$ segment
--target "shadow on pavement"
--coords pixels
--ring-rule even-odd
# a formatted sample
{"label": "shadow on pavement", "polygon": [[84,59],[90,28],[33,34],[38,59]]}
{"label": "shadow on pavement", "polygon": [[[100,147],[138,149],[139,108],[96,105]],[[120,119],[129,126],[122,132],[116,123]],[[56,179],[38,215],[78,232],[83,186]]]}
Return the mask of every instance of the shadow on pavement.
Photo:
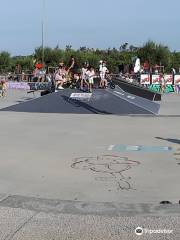
{"label": "shadow on pavement", "polygon": [[163,140],[166,141],[177,144],[180,144],[180,139],[176,139],[166,138],[158,137],[154,137],[157,139]]}
{"label": "shadow on pavement", "polygon": [[68,97],[64,95],[62,95],[62,98],[67,102],[70,104],[72,104],[74,106],[78,107],[82,107],[88,110],[93,113],[98,114],[112,114],[112,113],[105,111],[100,110],[94,107],[93,107],[86,103],[78,100],[72,100]]}

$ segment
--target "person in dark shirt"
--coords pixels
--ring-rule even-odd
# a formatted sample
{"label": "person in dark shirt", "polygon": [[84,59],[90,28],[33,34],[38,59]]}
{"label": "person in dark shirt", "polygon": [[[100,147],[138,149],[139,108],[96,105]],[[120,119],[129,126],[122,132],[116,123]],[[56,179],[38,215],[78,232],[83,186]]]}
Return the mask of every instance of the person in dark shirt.
{"label": "person in dark shirt", "polygon": [[68,71],[73,79],[74,77],[74,75],[80,73],[78,72],[79,68],[76,60],[73,55],[72,57],[71,55],[71,58],[68,65]]}

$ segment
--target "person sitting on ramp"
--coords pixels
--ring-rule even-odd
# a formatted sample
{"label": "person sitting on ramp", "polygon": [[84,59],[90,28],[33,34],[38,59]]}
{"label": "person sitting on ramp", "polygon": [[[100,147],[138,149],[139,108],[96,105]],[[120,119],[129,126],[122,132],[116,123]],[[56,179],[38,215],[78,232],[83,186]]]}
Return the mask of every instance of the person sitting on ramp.
{"label": "person sitting on ramp", "polygon": [[66,72],[66,70],[63,62],[62,61],[59,65],[59,67],[55,74],[55,85],[56,89],[60,90],[65,88],[62,87],[64,86],[63,85],[66,81],[67,70]]}

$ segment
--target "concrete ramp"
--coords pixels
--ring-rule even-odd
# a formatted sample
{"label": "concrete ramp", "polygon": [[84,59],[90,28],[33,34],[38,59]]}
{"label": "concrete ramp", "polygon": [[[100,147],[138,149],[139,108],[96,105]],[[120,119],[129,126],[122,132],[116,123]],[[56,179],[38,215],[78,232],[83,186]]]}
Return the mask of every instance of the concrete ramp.
{"label": "concrete ramp", "polygon": [[107,91],[121,99],[125,100],[130,103],[136,106],[145,109],[143,110],[147,110],[153,114],[157,115],[159,112],[160,108],[160,104],[156,103],[153,101],[128,93],[124,91],[118,86],[115,86],[117,87],[113,90],[111,89],[107,89]]}
{"label": "concrete ramp", "polygon": [[121,78],[113,78],[113,82],[117,85],[122,89],[127,92],[134,95],[145,98],[152,101],[161,101],[161,94],[157,92],[156,92],[144,87],[141,85],[137,83],[129,83],[128,81],[124,80]]}

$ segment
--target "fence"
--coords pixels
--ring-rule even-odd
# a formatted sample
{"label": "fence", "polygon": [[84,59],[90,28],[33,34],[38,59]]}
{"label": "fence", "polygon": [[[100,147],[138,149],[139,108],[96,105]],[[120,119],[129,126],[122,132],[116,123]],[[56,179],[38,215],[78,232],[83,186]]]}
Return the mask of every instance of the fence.
{"label": "fence", "polygon": [[[8,85],[9,89],[19,89],[32,90],[30,89],[37,90],[42,90],[47,88],[48,84],[48,82],[51,82],[52,76],[53,75],[43,75],[39,78],[40,80],[39,82],[38,80],[34,78],[32,74],[3,74],[5,75],[0,75],[0,81],[4,80],[8,82]],[[157,92],[161,92],[162,90],[162,82],[165,86],[164,92],[180,92],[180,74],[166,74],[162,76],[161,74],[141,74],[139,80],[141,85],[150,89]],[[113,77],[120,77],[124,79],[125,80],[129,81],[133,80],[134,75],[127,75],[112,74],[108,75],[113,79]]]}

